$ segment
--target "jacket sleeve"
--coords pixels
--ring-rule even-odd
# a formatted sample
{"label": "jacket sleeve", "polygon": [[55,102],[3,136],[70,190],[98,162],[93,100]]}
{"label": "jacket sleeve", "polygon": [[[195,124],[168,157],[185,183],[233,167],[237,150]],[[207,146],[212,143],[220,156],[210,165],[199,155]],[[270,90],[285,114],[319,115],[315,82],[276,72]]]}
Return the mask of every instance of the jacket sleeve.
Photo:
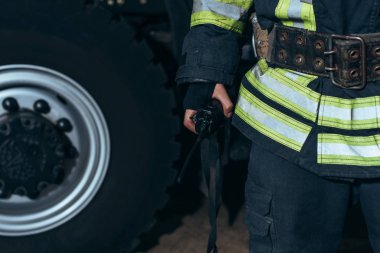
{"label": "jacket sleeve", "polygon": [[209,82],[221,83],[225,85],[232,85],[234,81],[236,71],[238,67],[241,54],[240,50],[240,36],[244,28],[244,24],[248,18],[251,7],[254,0],[194,0],[192,17],[191,18],[191,28],[185,39],[183,47],[184,64],[178,69],[176,80],[178,84]]}

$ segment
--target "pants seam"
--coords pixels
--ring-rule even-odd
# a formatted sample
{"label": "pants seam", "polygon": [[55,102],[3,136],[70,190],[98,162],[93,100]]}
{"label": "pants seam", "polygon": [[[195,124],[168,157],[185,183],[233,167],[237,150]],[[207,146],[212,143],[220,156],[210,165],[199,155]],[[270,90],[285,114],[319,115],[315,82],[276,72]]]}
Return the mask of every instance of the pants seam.
{"label": "pants seam", "polygon": [[273,234],[271,234],[272,242],[272,253],[274,253],[278,252],[277,240],[277,236],[276,219],[276,214],[275,209],[276,205],[274,196],[275,196],[276,191],[275,187],[272,187],[273,191],[272,192],[271,209],[272,217],[273,221],[272,224],[273,230]]}

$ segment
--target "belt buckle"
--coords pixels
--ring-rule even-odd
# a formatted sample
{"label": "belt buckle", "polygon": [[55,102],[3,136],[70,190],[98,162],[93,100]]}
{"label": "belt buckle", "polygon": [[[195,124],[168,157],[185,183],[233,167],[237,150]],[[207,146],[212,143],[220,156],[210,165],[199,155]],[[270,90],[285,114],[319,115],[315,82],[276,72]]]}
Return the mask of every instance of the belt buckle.
{"label": "belt buckle", "polygon": [[[328,51],[323,53],[329,58],[329,65],[331,66],[324,68],[329,74],[330,79],[334,85],[347,89],[361,89],[365,87],[367,79],[366,72],[366,46],[365,42],[363,38],[359,36],[347,35],[342,35],[332,34],[329,39]],[[360,72],[361,76],[361,81],[353,84],[354,85],[346,85],[338,82],[335,75],[338,69],[337,65],[334,62],[333,56],[338,52],[333,47],[333,42],[335,39],[346,40],[354,40],[360,42],[361,64]]]}

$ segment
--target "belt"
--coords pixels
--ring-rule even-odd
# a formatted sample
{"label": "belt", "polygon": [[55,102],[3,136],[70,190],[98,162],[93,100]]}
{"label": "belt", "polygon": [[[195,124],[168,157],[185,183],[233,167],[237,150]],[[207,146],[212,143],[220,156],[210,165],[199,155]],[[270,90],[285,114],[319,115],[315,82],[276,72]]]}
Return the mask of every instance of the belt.
{"label": "belt", "polygon": [[332,83],[340,87],[350,89],[361,89],[365,87],[367,82],[380,81],[380,33],[349,35],[343,35],[319,33],[314,32],[304,29],[284,26],[276,24],[269,36],[269,49],[266,57],[268,62],[272,65],[322,77],[327,77],[331,79]]}

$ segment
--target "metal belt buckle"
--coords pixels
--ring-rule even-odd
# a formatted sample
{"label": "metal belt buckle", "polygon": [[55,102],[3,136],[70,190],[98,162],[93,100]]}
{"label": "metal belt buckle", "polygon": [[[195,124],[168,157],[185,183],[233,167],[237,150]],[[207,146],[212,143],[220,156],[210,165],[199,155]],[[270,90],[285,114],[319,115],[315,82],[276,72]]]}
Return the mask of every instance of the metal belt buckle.
{"label": "metal belt buckle", "polygon": [[[329,66],[324,69],[329,73],[331,81],[337,86],[348,89],[363,89],[366,85],[367,78],[366,73],[366,46],[365,42],[363,38],[359,36],[344,35],[340,35],[332,34],[329,40],[328,51],[324,52],[325,55],[329,57]],[[334,62],[334,54],[338,53],[333,47],[333,42],[335,39],[346,40],[354,40],[360,42],[361,64],[361,68],[360,72],[361,76],[361,80],[351,85],[342,84],[337,81],[335,74],[338,70],[337,66]]]}

